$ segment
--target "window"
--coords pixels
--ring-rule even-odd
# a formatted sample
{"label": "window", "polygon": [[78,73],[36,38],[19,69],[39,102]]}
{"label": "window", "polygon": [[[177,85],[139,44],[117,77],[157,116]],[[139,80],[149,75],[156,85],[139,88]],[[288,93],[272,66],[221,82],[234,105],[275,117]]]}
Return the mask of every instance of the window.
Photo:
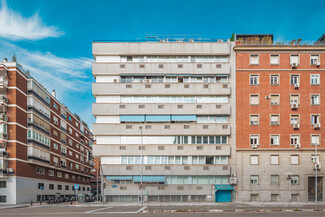
{"label": "window", "polygon": [[319,143],[320,139],[318,138],[321,136],[317,135],[311,135],[311,145],[313,146],[321,144]]}
{"label": "window", "polygon": [[294,185],[298,185],[299,183],[299,175],[292,175],[291,178],[291,184]]}
{"label": "window", "polygon": [[251,135],[250,138],[250,145],[259,145],[259,135]]}
{"label": "window", "polygon": [[279,200],[279,194],[271,194],[271,202],[278,202]]}
{"label": "window", "polygon": [[278,165],[279,163],[279,156],[277,155],[271,155],[271,165]]}
{"label": "window", "polygon": [[250,85],[259,85],[259,75],[250,75]]}
{"label": "window", "polygon": [[299,194],[291,194],[291,201],[294,202],[298,202],[299,200]]}
{"label": "window", "polygon": [[258,165],[259,163],[259,156],[257,155],[254,155],[250,156],[250,164],[253,165]]}
{"label": "window", "polygon": [[290,142],[291,146],[295,146],[296,144],[300,144],[300,135],[291,135],[290,138]]}
{"label": "window", "polygon": [[259,196],[258,194],[251,194],[251,201],[253,202],[257,202],[259,199],[258,200]]}
{"label": "window", "polygon": [[54,176],[54,171],[52,170],[48,170],[48,175],[50,176]]}
{"label": "window", "polygon": [[250,124],[251,126],[255,126],[259,125],[259,115],[250,115]]}
{"label": "window", "polygon": [[250,57],[250,65],[259,65],[259,55],[257,54],[251,54]]}
{"label": "window", "polygon": [[290,82],[291,86],[292,85],[298,84],[299,86],[299,75],[291,75]]}
{"label": "window", "polygon": [[38,183],[38,189],[39,189],[43,188],[44,190],[44,183]]}
{"label": "window", "polygon": [[320,64],[319,57],[319,55],[311,55],[310,62],[311,60],[310,64],[312,65],[315,65]]}
{"label": "window", "polygon": [[290,55],[290,65],[293,66],[298,66],[299,64],[299,55]]}
{"label": "window", "polygon": [[271,185],[278,185],[279,183],[279,175],[271,175],[270,182]]}
{"label": "window", "polygon": [[279,115],[271,115],[270,121],[272,126],[276,126],[280,125]]}
{"label": "window", "polygon": [[271,54],[270,59],[270,64],[273,65],[279,65],[280,63],[279,55],[277,54]]}
{"label": "window", "polygon": [[0,181],[0,188],[6,188],[6,181]]}
{"label": "window", "polygon": [[65,187],[65,190],[69,190],[69,186],[67,184]]}
{"label": "window", "polygon": [[259,105],[259,95],[250,95],[250,105]]}
{"label": "window", "polygon": [[270,75],[270,84],[273,85],[279,85],[280,84],[279,75]]}
{"label": "window", "polygon": [[56,103],[53,103],[53,107],[56,109],[58,109],[58,107]]}
{"label": "window", "polygon": [[311,125],[319,124],[320,122],[320,115],[311,115]]}
{"label": "window", "polygon": [[72,120],[71,116],[68,116],[68,120],[71,121],[72,121]]}
{"label": "window", "polygon": [[291,165],[298,165],[299,163],[299,155],[291,155]]}
{"label": "window", "polygon": [[62,185],[58,185],[57,188],[58,186],[58,190],[62,190]]}
{"label": "window", "polygon": [[279,105],[280,103],[280,96],[277,94],[274,94],[270,95],[270,104],[273,105]]}
{"label": "window", "polygon": [[320,74],[311,74],[310,77],[310,81],[311,85],[320,85]]}
{"label": "window", "polygon": [[58,150],[58,144],[54,143],[53,144],[53,148],[57,150]]}
{"label": "window", "polygon": [[49,190],[54,190],[54,184],[49,184]]}
{"label": "window", "polygon": [[0,195],[0,203],[6,203],[7,201],[6,200],[6,196],[4,195]]}
{"label": "window", "polygon": [[[62,172],[57,172],[57,176],[58,178],[62,178]],[[61,162],[61,164],[62,164],[62,163]]]}
{"label": "window", "polygon": [[290,118],[290,124],[292,125],[301,123],[300,122],[300,120],[299,115],[291,115]]}
{"label": "window", "polygon": [[290,105],[295,104],[297,104],[298,106],[299,102],[299,95],[290,95]]}
{"label": "window", "polygon": [[69,179],[69,174],[66,173],[65,175],[65,179]]}
{"label": "window", "polygon": [[270,135],[270,142],[271,146],[279,146],[280,144],[280,136],[278,135]]}
{"label": "window", "polygon": [[250,183],[255,185],[259,184],[259,176],[257,175],[251,175],[250,178]]}
{"label": "window", "polygon": [[314,153],[311,157],[311,163],[314,164],[319,164],[319,155],[315,156]]}
{"label": "window", "polygon": [[311,97],[311,105],[319,105],[320,103],[320,95],[318,94],[312,94]]}
{"label": "window", "polygon": [[45,170],[46,169],[37,167],[36,169],[36,173],[41,175],[45,175]]}

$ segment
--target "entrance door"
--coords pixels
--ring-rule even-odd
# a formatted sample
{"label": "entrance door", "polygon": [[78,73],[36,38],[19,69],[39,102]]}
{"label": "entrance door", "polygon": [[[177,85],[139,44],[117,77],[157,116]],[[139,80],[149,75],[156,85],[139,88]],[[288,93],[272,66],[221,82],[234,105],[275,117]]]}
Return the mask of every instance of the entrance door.
{"label": "entrance door", "polygon": [[[308,201],[315,201],[315,177],[308,177]],[[320,177],[317,177],[317,184],[318,182],[317,191],[317,201],[323,201],[322,198],[322,187],[323,183],[322,179],[324,178]]]}
{"label": "entrance door", "polygon": [[219,190],[214,194],[216,194],[215,197],[216,195],[215,201],[218,202],[231,202],[231,191],[229,190]]}

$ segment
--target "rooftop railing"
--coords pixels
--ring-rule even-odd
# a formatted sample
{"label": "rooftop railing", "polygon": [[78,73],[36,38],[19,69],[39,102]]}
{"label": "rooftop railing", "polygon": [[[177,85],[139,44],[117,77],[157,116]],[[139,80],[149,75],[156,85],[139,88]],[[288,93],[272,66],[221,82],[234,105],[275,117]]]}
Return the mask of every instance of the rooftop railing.
{"label": "rooftop railing", "polygon": [[325,46],[325,41],[304,41],[300,39],[295,39],[297,40],[285,41],[258,41],[250,40],[246,41],[238,40],[236,45],[239,46],[243,45],[246,46]]}

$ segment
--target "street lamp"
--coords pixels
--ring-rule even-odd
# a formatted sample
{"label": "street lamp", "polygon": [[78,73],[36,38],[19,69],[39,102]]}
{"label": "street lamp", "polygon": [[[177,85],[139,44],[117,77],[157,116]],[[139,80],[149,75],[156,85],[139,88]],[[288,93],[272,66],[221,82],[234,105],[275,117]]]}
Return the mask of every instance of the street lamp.
{"label": "street lamp", "polygon": [[139,126],[141,138],[141,205],[143,205],[143,139],[142,126]]}
{"label": "street lamp", "polygon": [[[315,167],[315,203],[319,202],[318,201],[318,197],[317,193],[318,189],[318,180],[317,182],[318,177],[318,173],[317,169],[318,163],[317,148],[318,144],[315,144],[315,165],[314,163]],[[322,128],[319,133],[319,137],[321,137],[321,132],[325,129],[325,128]],[[321,138],[320,139],[320,146],[321,144]]]}
{"label": "street lamp", "polygon": [[99,177],[98,173],[98,169],[95,169],[95,168],[91,171],[93,172],[97,172],[96,181],[97,182],[96,186],[96,190],[97,194],[96,192],[97,201],[99,201],[99,199],[98,194],[99,196],[98,192],[99,194],[98,189],[98,175]]}

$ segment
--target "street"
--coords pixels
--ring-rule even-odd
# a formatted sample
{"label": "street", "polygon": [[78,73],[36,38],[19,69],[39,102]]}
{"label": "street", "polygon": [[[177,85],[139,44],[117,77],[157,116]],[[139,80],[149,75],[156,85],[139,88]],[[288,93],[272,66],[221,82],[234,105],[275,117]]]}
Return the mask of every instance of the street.
{"label": "street", "polygon": [[96,216],[100,217],[105,216],[115,216],[120,217],[124,216],[131,217],[135,216],[154,217],[162,217],[166,216],[171,217],[175,216],[180,217],[189,216],[198,217],[202,216],[203,217],[215,216],[226,217],[234,217],[238,216],[243,217],[255,217],[260,216],[267,217],[288,216],[301,217],[305,216],[318,217],[323,217],[325,214],[325,212],[321,212],[313,211],[309,212],[297,211],[292,211],[288,212],[282,211],[260,212],[246,212],[248,211],[238,212],[229,211],[223,212],[210,212],[206,211],[202,212],[183,212],[181,209],[176,212],[168,213],[162,213],[158,212],[152,213],[141,213],[142,211],[146,211],[146,207],[138,206],[108,206],[88,207],[54,206],[38,206],[21,208],[3,209],[0,210],[0,216],[8,217],[33,216],[45,217],[52,216],[67,216],[71,217],[90,216]]}

